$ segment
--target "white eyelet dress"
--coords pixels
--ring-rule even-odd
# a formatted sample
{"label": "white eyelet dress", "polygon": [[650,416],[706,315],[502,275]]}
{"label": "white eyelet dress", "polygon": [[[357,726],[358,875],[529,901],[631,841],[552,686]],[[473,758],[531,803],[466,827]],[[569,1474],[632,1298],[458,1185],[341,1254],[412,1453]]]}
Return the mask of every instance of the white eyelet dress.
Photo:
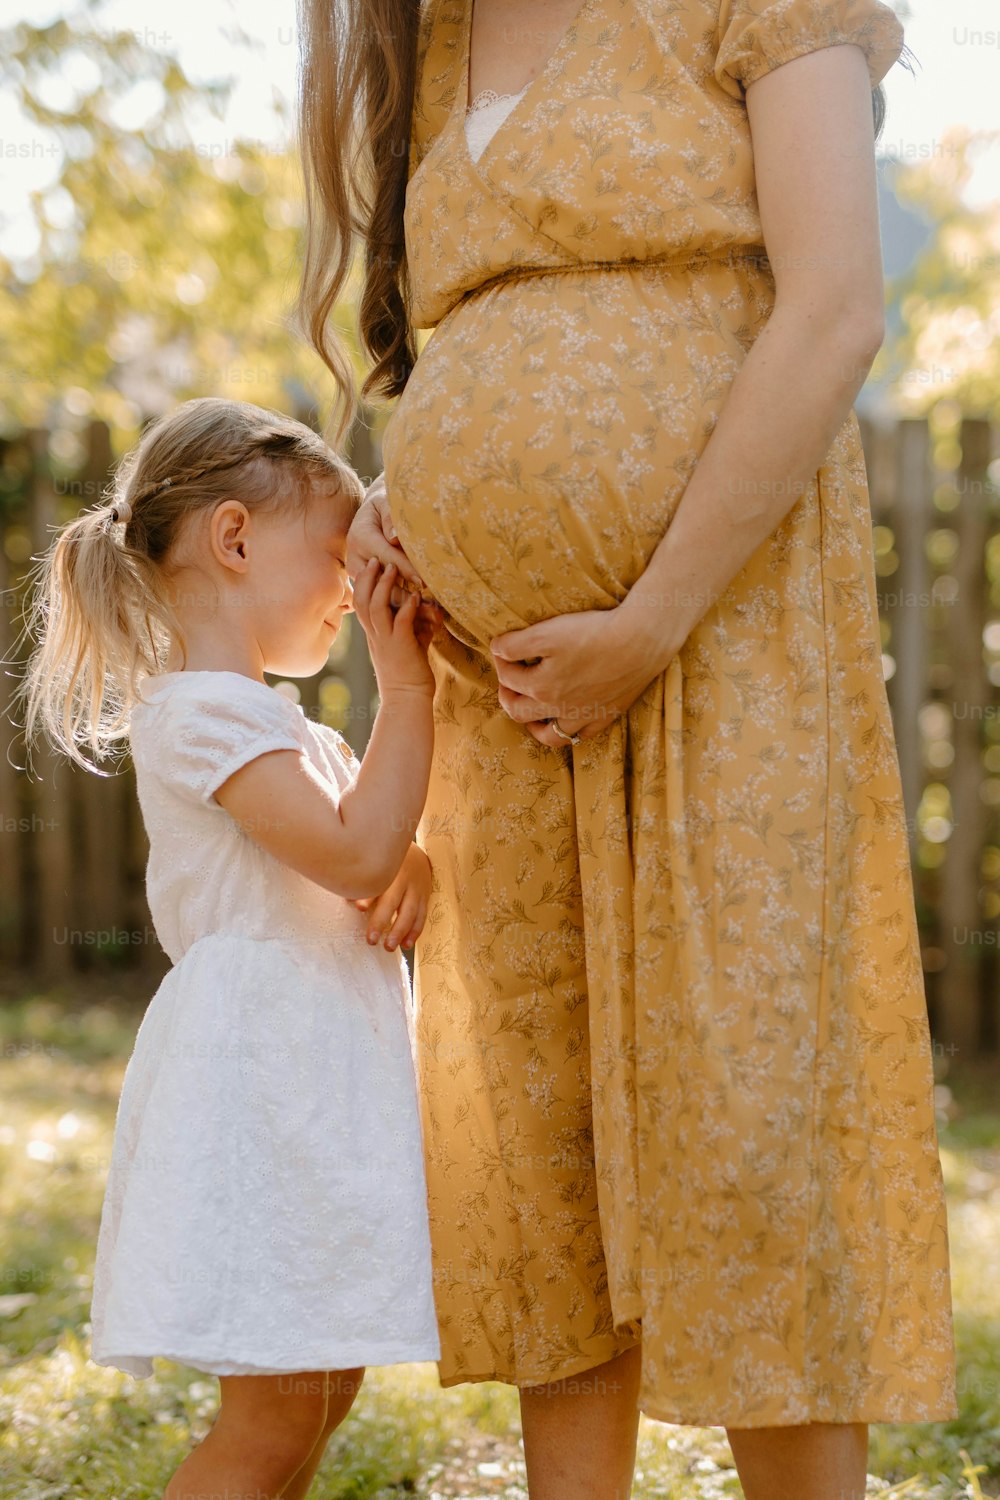
{"label": "white eyelet dress", "polygon": [[355,779],[359,764],[344,739],[263,682],[229,671],[184,671],[146,678],[132,719],[131,742],[141,809],[150,843],[146,890],[157,935],[173,964],[145,1012],[125,1074],[98,1240],[92,1307],[92,1358],[144,1379],[157,1355],[216,1375],[275,1374],[438,1359],[440,1351],[433,1296],[425,1179],[413,1057],[412,999],[404,956],[366,943],[366,914],[269,855],[213,796],[233,771],[265,752],[299,750],[340,795]]}

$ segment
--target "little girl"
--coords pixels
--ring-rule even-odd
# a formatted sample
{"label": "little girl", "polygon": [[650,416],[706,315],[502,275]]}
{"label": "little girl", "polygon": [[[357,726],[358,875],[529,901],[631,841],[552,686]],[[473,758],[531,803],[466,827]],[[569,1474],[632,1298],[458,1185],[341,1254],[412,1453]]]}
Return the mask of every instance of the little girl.
{"label": "little girl", "polygon": [[[202,398],[155,422],[119,469],[112,501],[66,524],[39,563],[31,628],[39,640],[22,687],[29,740],[39,728],[72,760],[88,766],[129,736],[148,841],[147,897],[158,937],[173,964],[146,1011],[124,1079],[98,1242],[92,1309],[92,1358],[144,1378],[158,1355],[219,1376],[222,1405],[212,1430],[171,1478],[165,1500],[248,1496],[302,1500],[330,1436],[350,1407],[366,1366],[438,1359],[408,972],[401,950],[421,933],[430,885],[430,862],[412,839],[426,794],[432,746],[432,675],[425,655],[430,627],[414,592],[393,612],[394,569],[369,566],[350,587],[345,564],[346,533],[364,491],[355,473],[306,426],[247,403]],[[353,607],[366,631],[381,700],[362,765],[342,738],[265,683],[264,673],[304,677],[322,670],[345,614]]]}

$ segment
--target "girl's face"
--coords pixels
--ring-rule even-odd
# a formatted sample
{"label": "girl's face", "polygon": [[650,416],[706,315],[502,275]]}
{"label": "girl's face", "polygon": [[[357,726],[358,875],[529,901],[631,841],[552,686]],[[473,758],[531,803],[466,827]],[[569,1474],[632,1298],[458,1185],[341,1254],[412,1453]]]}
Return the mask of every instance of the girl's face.
{"label": "girl's face", "polygon": [[353,609],[353,593],[346,569],[346,532],[352,517],[348,506],[333,488],[316,484],[303,508],[254,515],[247,537],[245,582],[252,605],[252,629],[266,671],[292,677],[309,677],[322,670],[345,615]]}

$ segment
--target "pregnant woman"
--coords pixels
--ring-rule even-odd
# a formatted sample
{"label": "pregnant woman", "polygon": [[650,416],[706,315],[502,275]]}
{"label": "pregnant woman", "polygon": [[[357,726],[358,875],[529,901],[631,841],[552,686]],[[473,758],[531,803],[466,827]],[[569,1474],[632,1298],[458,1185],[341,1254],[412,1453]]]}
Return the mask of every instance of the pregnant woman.
{"label": "pregnant woman", "polygon": [[[868,496],[853,402],[882,338],[882,290],[874,170],[872,90],[903,49],[896,15],[878,0],[582,0],[317,1],[306,8],[303,138],[312,201],[302,306],[312,338],[339,378],[343,432],[352,410],[351,368],[329,322],[359,235],[366,253],[359,328],[374,365],[363,390],[398,397],[383,438],[384,472],[352,527],[353,573],[374,552],[437,600],[435,769],[418,837],[434,864],[435,890],[416,960],[418,1058],[444,1385],[495,1379],[519,1386],[531,1500],[609,1500],[629,1494],[639,1410],[668,1423],[725,1424],[748,1500],[854,1500],[864,1494],[867,1422],[940,1420],[956,1415],[946,1223],[934,1122],[930,1051],[898,765],[882,672]],[[417,358],[413,329],[435,329]]]}

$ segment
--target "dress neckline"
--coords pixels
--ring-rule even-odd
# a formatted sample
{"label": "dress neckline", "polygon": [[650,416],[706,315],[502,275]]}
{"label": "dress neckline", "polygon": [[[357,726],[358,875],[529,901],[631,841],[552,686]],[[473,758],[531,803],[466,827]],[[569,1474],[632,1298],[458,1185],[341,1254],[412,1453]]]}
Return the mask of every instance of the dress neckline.
{"label": "dress neckline", "polygon": [[301,704],[296,704],[283,694],[277,692],[274,686],[266,681],[262,682],[244,673],[230,669],[180,669],[167,672],[147,674],[142,680],[138,697],[139,703],[150,704],[159,699],[145,696],[147,688],[153,694],[157,694],[159,690],[174,686],[186,679],[202,677],[238,677],[241,682],[263,688],[287,702],[294,708],[301,709]]}
{"label": "dress neckline", "polygon": [[499,93],[489,88],[480,91],[468,105],[466,114],[471,114],[494,104],[520,98],[527,89],[527,84],[515,93]]}
{"label": "dress neckline", "polygon": [[[574,16],[563,32],[542,68],[515,96],[515,104],[485,147],[479,162],[488,154],[497,138],[510,120],[526,103],[535,87],[547,79],[561,60],[562,56],[583,17],[601,0],[582,0]],[[462,41],[462,59],[461,74],[456,90],[456,104],[455,115],[463,122],[470,108],[469,90],[471,34],[475,0],[468,0],[464,13]],[[464,138],[465,133],[463,128],[459,134]]]}
{"label": "dress neckline", "polygon": [[237,676],[246,681],[252,682],[260,686],[271,687],[268,683],[259,679],[255,679],[246,674],[233,669],[179,669],[171,671],[147,675],[145,680],[160,681],[164,679],[184,676],[189,677],[204,675],[216,676],[220,675]]}

